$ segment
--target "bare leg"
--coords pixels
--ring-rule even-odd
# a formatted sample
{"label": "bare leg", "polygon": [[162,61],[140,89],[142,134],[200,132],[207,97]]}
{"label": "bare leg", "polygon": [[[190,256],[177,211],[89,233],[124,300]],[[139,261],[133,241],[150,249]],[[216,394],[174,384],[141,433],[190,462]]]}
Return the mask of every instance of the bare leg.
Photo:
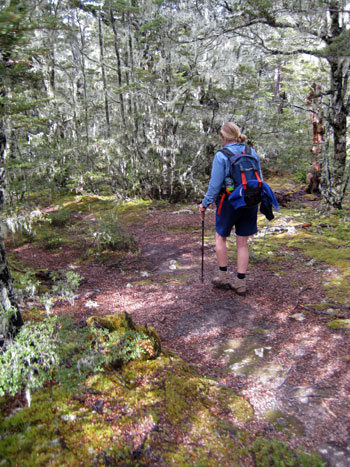
{"label": "bare leg", "polygon": [[245,274],[247,271],[249,261],[248,236],[238,236],[237,234],[236,238],[237,260],[237,272],[243,274]]}
{"label": "bare leg", "polygon": [[219,267],[223,267],[227,266],[228,261],[227,248],[226,241],[226,237],[223,237],[217,233],[216,234],[216,253],[218,265]]}

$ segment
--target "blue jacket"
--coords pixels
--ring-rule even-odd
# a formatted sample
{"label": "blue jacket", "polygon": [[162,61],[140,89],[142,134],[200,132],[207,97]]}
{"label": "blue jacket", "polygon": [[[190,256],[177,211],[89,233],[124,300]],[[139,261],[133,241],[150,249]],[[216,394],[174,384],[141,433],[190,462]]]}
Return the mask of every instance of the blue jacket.
{"label": "blue jacket", "polygon": [[[211,175],[207,192],[202,201],[202,205],[206,207],[215,202],[222,188],[225,188],[225,178],[229,175],[230,171],[230,163],[228,158],[219,150],[214,157],[212,168]],[[244,143],[233,143],[223,146],[230,149],[232,153],[236,152],[240,152],[244,150]],[[259,158],[257,154],[253,148],[252,153],[256,158],[259,162]],[[261,179],[263,180],[260,165],[260,161],[259,163],[259,170]]]}
{"label": "blue jacket", "polygon": [[[262,200],[260,206],[260,212],[265,215],[268,220],[272,220],[274,217],[272,210],[273,207],[278,211],[279,208],[277,200],[272,190],[267,183],[266,184],[263,180],[262,185],[262,194],[261,192]],[[244,193],[243,185],[241,184],[229,195],[228,200],[235,210],[245,206]],[[248,180],[247,185],[253,188],[257,188],[259,183],[258,180]]]}

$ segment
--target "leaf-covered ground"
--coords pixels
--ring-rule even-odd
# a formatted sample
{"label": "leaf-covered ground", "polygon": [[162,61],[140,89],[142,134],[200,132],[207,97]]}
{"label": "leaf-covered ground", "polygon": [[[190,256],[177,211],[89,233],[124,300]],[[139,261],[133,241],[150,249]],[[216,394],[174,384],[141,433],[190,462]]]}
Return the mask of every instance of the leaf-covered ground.
{"label": "leaf-covered ground", "polygon": [[[214,241],[214,210],[208,210],[205,227],[204,282],[201,281],[201,222],[195,205],[170,205],[162,203],[132,202],[122,204],[93,197],[71,198],[54,206],[49,202],[45,209],[55,222],[36,227],[36,234],[9,239],[10,262],[17,267],[39,271],[43,277],[47,271],[75,270],[84,278],[72,306],[58,299],[50,312],[59,315],[71,315],[78,326],[83,326],[89,316],[128,312],[137,325],[151,325],[160,337],[163,348],[175,354],[166,354],[162,363],[147,363],[143,368],[130,365],[115,380],[107,373],[105,381],[91,379],[72,410],[63,409],[54,396],[47,417],[52,421],[56,412],[61,413],[54,434],[46,443],[57,443],[63,457],[50,456],[42,461],[59,466],[59,460],[80,450],[88,465],[176,465],[282,465],[277,459],[292,456],[287,465],[321,465],[313,458],[293,457],[294,448],[303,447],[309,452],[317,450],[330,465],[349,466],[350,410],[349,284],[350,274],[350,255],[349,210],[337,214],[321,213],[316,198],[301,196],[281,209],[272,223],[259,216],[260,233],[250,242],[251,260],[248,277],[249,292],[243,299],[230,291],[218,290],[211,287],[211,279],[216,269]],[[135,238],[131,252],[112,251],[108,242],[96,241],[97,222],[102,218],[116,222],[123,231]],[[41,306],[34,298],[25,298],[21,307],[24,319],[32,319]],[[7,416],[23,401],[17,398],[2,402],[2,413]],[[231,270],[234,275],[234,238],[229,242],[231,253]],[[232,403],[224,404],[238,395],[243,412]],[[90,419],[84,424],[78,414],[88,410]],[[129,385],[132,392],[122,398],[123,384]],[[147,393],[152,411],[143,411]],[[70,424],[78,428],[70,440],[68,430]],[[287,444],[290,450],[288,456],[283,452]],[[101,449],[100,442],[106,442],[106,449]],[[5,423],[15,424],[14,418]]]}

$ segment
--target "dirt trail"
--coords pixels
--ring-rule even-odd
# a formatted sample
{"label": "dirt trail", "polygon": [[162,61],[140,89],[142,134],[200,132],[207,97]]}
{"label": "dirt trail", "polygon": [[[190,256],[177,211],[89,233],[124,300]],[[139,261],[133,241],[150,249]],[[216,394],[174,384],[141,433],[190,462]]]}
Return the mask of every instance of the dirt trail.
{"label": "dirt trail", "polygon": [[[191,205],[192,210],[173,211],[155,210],[148,213],[146,221],[127,227],[137,238],[140,252],[137,257],[131,256],[120,264],[79,266],[77,271],[87,279],[72,310],[63,304],[55,308],[55,312],[72,313],[82,320],[92,314],[128,311],[137,324],[146,324],[154,327],[160,336],[164,347],[175,352],[187,361],[199,366],[203,374],[213,376],[246,398],[254,408],[255,416],[248,429],[284,438],[295,444],[302,443],[313,449],[320,450],[331,465],[350,466],[350,451],[347,446],[350,438],[350,408],[349,335],[344,331],[333,331],[326,326],[329,316],[316,313],[301,314],[303,304],[318,303],[323,299],[322,280],[328,265],[311,266],[298,251],[292,258],[278,263],[280,268],[274,271],[268,261],[250,264],[248,279],[249,293],[243,299],[230,291],[212,289],[211,278],[216,268],[214,244],[206,242],[205,253],[205,281],[200,282],[201,245],[200,218]],[[21,251],[21,256],[44,267],[63,268],[74,264],[74,256],[67,252],[50,256],[30,247]],[[214,211],[208,210],[206,232],[214,237]]]}

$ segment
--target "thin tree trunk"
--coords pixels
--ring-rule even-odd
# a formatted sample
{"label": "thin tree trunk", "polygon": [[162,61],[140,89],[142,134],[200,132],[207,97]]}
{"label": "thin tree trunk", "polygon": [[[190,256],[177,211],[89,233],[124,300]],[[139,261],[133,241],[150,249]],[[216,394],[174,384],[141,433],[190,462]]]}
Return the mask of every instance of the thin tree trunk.
{"label": "thin tree trunk", "polygon": [[[118,83],[120,89],[122,86],[121,59],[118,44],[118,36],[117,27],[114,15],[112,10],[110,10],[110,16],[114,38],[114,43],[115,51],[117,62],[117,69]],[[119,93],[121,115],[124,128],[126,128],[125,110],[124,103],[124,97],[122,92]]]}
{"label": "thin tree trunk", "polygon": [[308,185],[307,190],[308,193],[320,193],[320,186],[322,167],[321,155],[322,153],[322,147],[324,143],[323,139],[324,135],[323,114],[321,107],[322,100],[321,93],[321,83],[314,83],[307,99],[309,107],[311,105],[311,111],[310,118],[312,123],[313,135],[312,146],[311,150],[312,156],[312,166],[311,171],[307,176]]}
{"label": "thin tree trunk", "polygon": [[102,21],[102,15],[101,10],[98,16],[99,36],[100,58],[101,69],[102,77],[103,88],[104,98],[105,113],[106,117],[107,131],[107,137],[110,138],[111,134],[110,122],[109,105],[107,91],[107,84],[105,71],[104,56],[104,44],[103,40]]}
{"label": "thin tree trunk", "polygon": [[[129,21],[128,43],[129,56],[130,70],[130,77],[132,82],[135,82],[134,61],[133,40],[130,30],[130,18]],[[132,104],[132,113],[134,117],[134,133],[136,139],[138,137],[139,123],[139,116],[138,107],[137,103],[135,99],[133,99]]]}
{"label": "thin tree trunk", "polygon": [[[82,69],[83,83],[84,108],[84,120],[85,124],[86,140],[86,147],[88,150],[89,142],[89,134],[88,113],[87,88],[87,81],[86,77],[85,60],[84,53],[82,53],[81,56]],[[80,23],[79,24],[80,34],[81,46],[81,50],[84,51],[85,45],[85,38]]]}
{"label": "thin tree trunk", "polygon": [[286,92],[283,89],[282,73],[281,68],[283,66],[283,62],[279,63],[278,63],[275,69],[274,81],[273,85],[274,99],[278,104],[277,111],[280,114],[284,113],[283,112],[283,107],[284,107],[287,100]]}

